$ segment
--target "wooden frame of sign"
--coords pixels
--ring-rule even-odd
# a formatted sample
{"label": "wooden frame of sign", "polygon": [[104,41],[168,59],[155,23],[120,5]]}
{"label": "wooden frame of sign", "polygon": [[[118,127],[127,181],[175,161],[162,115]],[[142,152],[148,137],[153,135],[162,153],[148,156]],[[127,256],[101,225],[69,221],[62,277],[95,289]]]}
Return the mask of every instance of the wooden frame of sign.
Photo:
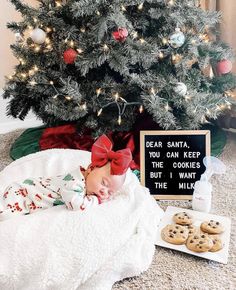
{"label": "wooden frame of sign", "polygon": [[195,182],[200,179],[201,175],[205,170],[203,159],[206,156],[210,156],[210,131],[206,130],[195,130],[193,131],[185,130],[179,131],[140,131],[140,140],[141,184],[149,188],[152,195],[159,200],[192,200],[193,188]]}

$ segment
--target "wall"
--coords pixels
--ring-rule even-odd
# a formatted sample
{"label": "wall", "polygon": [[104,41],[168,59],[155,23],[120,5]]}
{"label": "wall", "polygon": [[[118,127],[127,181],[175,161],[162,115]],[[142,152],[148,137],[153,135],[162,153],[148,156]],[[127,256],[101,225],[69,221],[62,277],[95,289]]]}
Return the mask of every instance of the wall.
{"label": "wall", "polygon": [[[15,8],[9,0],[1,0],[0,19],[0,34],[2,38],[0,49],[0,110],[0,134],[8,132],[17,128],[23,128],[36,126],[41,124],[41,122],[37,121],[33,114],[29,114],[24,122],[14,118],[6,116],[6,110],[7,100],[3,100],[1,97],[2,93],[2,89],[5,81],[4,76],[12,74],[14,71],[14,66],[17,62],[11,51],[9,47],[11,43],[15,43],[15,36],[13,32],[6,27],[7,22],[16,21],[20,21],[20,13],[16,12]],[[35,6],[36,0],[24,0],[24,2]]]}

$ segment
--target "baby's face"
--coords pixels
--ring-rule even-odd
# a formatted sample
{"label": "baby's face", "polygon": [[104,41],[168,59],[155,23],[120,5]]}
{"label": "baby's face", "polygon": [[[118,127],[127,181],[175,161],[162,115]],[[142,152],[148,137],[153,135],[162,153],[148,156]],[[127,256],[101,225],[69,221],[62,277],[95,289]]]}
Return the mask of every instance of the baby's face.
{"label": "baby's face", "polygon": [[110,172],[110,163],[107,163],[106,165],[100,168],[94,168],[88,175],[86,179],[86,190],[88,195],[94,195],[99,196],[101,200],[105,200],[110,198],[115,192],[121,188],[125,180],[125,174],[121,175],[111,175]]}

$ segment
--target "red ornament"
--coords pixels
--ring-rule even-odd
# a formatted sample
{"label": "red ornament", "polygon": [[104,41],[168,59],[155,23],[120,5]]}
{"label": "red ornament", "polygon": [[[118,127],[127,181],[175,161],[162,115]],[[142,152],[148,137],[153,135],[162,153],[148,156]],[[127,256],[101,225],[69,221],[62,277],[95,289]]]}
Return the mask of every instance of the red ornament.
{"label": "red ornament", "polygon": [[67,49],[63,54],[63,58],[65,63],[68,64],[73,64],[75,61],[78,54],[78,52],[71,48]]}
{"label": "red ornament", "polygon": [[119,42],[124,42],[128,36],[128,30],[125,28],[119,28],[118,31],[116,31],[112,33],[115,40]]}
{"label": "red ornament", "polygon": [[231,61],[227,60],[223,60],[219,62],[218,62],[216,66],[217,73],[220,75],[229,73],[232,69],[233,66]]}

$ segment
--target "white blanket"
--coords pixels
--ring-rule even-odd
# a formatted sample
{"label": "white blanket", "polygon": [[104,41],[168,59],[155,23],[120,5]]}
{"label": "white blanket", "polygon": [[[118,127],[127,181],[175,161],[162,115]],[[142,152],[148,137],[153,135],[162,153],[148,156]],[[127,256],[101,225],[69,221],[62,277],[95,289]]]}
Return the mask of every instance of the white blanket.
{"label": "white blanket", "polygon": [[[163,213],[154,200],[149,194],[147,189],[141,186],[133,173],[129,170],[123,189],[123,194],[115,200],[103,204],[94,209],[83,212],[77,211],[73,212],[66,210],[63,205],[51,209],[5,221],[0,223],[0,289],[35,290],[54,290],[70,290],[74,289],[89,290],[102,290],[111,289],[115,282],[124,278],[138,275],[149,267],[154,253],[154,243],[159,221]],[[73,170],[78,163],[84,166],[89,163],[90,154],[84,151],[72,150],[49,150],[31,155],[14,162],[5,169],[0,175],[1,191],[8,181],[9,175],[11,173],[11,181],[16,181],[29,176],[49,175],[60,174],[68,170]]]}

